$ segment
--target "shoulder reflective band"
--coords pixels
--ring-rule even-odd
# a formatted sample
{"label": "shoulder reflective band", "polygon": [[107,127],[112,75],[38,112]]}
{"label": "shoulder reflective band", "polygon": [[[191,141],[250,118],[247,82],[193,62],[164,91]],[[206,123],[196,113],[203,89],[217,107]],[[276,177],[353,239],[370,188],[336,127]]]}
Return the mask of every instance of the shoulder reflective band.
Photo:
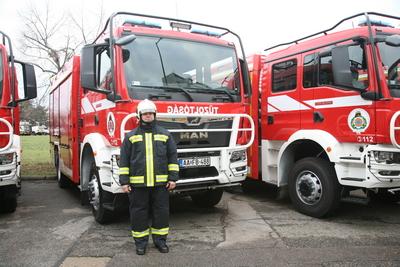
{"label": "shoulder reflective band", "polygon": [[119,170],[119,174],[122,175],[128,175],[129,173],[129,167],[120,167]]}
{"label": "shoulder reflective band", "polygon": [[131,176],[130,179],[130,183],[134,184],[143,183],[144,183],[144,176]]}
{"label": "shoulder reflective band", "polygon": [[148,229],[146,230],[141,232],[131,231],[132,235],[134,238],[138,238],[146,236],[148,236],[150,232],[150,229]]}
{"label": "shoulder reflective band", "polygon": [[177,164],[168,164],[168,171],[179,171],[179,165]]}
{"label": "shoulder reflective band", "polygon": [[156,141],[160,141],[165,142],[168,140],[168,136],[166,135],[159,134],[155,134],[154,136],[154,140]]}
{"label": "shoulder reflective band", "polygon": [[130,143],[140,142],[138,141],[143,141],[143,136],[141,135],[134,135],[129,138],[129,140],[132,142]]}
{"label": "shoulder reflective band", "polygon": [[157,228],[151,228],[151,233],[154,235],[167,235],[169,231],[169,227],[165,227],[167,228],[155,229]]}

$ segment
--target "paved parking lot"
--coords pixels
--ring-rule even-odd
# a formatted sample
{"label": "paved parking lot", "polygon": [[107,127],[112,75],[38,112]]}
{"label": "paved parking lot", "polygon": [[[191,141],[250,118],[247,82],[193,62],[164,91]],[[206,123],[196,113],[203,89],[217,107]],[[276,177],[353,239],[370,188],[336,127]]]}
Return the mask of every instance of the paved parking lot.
{"label": "paved parking lot", "polygon": [[61,190],[54,181],[24,181],[22,194],[19,200],[19,206],[14,214],[0,214],[0,266],[161,266],[400,266],[400,205],[374,202],[366,206],[344,203],[335,217],[323,220],[311,218],[293,211],[289,202],[275,200],[271,191],[262,189],[250,194],[245,194],[238,190],[225,193],[223,201],[214,209],[203,209],[195,207],[188,198],[173,199],[171,203],[171,231],[169,243],[171,251],[169,254],[161,254],[151,246],[145,256],[137,256],[134,252],[134,247],[129,230],[129,219],[127,214],[121,214],[112,224],[100,225],[94,221],[89,208],[80,206],[78,191],[73,189]]}

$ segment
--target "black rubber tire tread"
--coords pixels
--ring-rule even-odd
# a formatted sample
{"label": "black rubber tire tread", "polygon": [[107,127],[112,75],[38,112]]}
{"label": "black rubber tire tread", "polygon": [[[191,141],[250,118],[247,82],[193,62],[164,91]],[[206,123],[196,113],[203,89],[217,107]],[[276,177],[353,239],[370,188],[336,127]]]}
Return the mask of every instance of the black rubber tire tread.
{"label": "black rubber tire tread", "polygon": [[[341,193],[341,187],[339,183],[332,163],[320,158],[313,158],[309,157],[300,160],[295,163],[294,167],[290,173],[288,185],[289,195],[293,205],[297,211],[312,217],[320,218],[330,216],[338,207],[340,203]],[[317,203],[313,205],[309,205],[303,202],[298,196],[296,190],[296,179],[299,174],[307,169],[317,175],[321,182],[322,191],[321,200]]]}
{"label": "black rubber tire tread", "polygon": [[[86,164],[90,164],[90,171],[89,182],[92,176],[96,175],[98,183],[99,189],[99,207],[97,211],[91,204],[91,206],[92,212],[95,219],[98,223],[103,224],[109,223],[114,215],[112,211],[105,209],[103,205],[106,201],[107,196],[107,192],[103,191],[100,181],[98,171],[96,167],[94,158],[90,157],[87,161]],[[88,194],[90,194],[90,191],[88,191]]]}
{"label": "black rubber tire tread", "polygon": [[17,205],[17,193],[15,192],[4,192],[2,196],[0,210],[0,212],[5,213],[11,213],[15,212]]}
{"label": "black rubber tire tread", "polygon": [[61,172],[59,163],[60,161],[59,157],[58,150],[55,149],[55,164],[57,175],[57,179],[58,185],[59,187],[64,189],[70,187],[71,183],[67,176],[66,176]]}
{"label": "black rubber tire tread", "polygon": [[223,194],[223,190],[218,188],[217,189],[205,191],[200,193],[193,194],[192,193],[191,198],[194,204],[199,207],[210,208],[208,207],[213,207],[219,203],[221,199]]}
{"label": "black rubber tire tread", "polygon": [[380,188],[377,194],[372,194],[371,198],[375,201],[378,201],[386,203],[396,203],[400,201],[400,192],[398,191],[393,194],[389,192],[388,193],[388,189],[382,188]]}

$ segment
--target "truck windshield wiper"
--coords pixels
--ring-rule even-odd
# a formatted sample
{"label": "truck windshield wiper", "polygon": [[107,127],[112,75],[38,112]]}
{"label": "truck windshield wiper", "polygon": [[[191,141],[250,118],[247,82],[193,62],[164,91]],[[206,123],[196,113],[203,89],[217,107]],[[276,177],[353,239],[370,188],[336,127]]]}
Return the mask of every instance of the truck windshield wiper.
{"label": "truck windshield wiper", "polygon": [[[193,98],[189,91],[181,87],[163,86],[156,86],[138,85],[133,85],[130,87],[149,88],[157,89],[161,90],[177,92],[183,92],[188,99],[192,102],[195,100]],[[157,95],[152,96],[155,97],[157,97]],[[163,94],[162,97],[165,97]]]}
{"label": "truck windshield wiper", "polygon": [[[228,96],[230,101],[233,102],[235,102],[235,98],[234,97],[227,89],[222,87],[222,88],[215,89],[207,88],[202,88],[204,89],[199,88],[195,88],[193,89],[197,91],[195,92],[207,93],[216,94],[220,94],[222,93]],[[223,98],[218,98],[221,99]],[[216,96],[215,98],[217,98]],[[224,99],[226,99],[225,97]]]}

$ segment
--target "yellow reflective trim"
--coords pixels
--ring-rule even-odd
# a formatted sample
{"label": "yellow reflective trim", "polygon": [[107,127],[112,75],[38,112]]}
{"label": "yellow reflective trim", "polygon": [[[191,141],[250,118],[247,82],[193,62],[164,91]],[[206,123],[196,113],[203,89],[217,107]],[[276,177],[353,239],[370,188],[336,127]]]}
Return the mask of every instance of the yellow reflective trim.
{"label": "yellow reflective trim", "polygon": [[134,135],[129,138],[129,140],[132,142],[130,143],[140,142],[138,141],[143,141],[143,136],[141,135]]}
{"label": "yellow reflective trim", "polygon": [[169,227],[165,227],[167,228],[155,229],[157,228],[151,228],[151,233],[157,235],[167,235],[169,232]]}
{"label": "yellow reflective trim", "polygon": [[155,134],[154,136],[154,140],[156,141],[160,141],[165,142],[167,141],[169,137],[166,135],[159,134]]}
{"label": "yellow reflective trim", "polygon": [[168,176],[169,175],[156,175],[156,182],[167,182]]}
{"label": "yellow reflective trim", "polygon": [[168,171],[179,171],[179,165],[177,164],[168,164]]}
{"label": "yellow reflective trim", "polygon": [[150,229],[147,229],[147,230],[140,232],[131,231],[132,235],[134,238],[138,238],[142,237],[147,236],[150,234]]}
{"label": "yellow reflective trim", "polygon": [[129,174],[129,167],[120,167],[119,170],[119,174],[122,175]]}
{"label": "yellow reflective trim", "polygon": [[130,183],[144,183],[144,176],[131,176],[130,179]]}
{"label": "yellow reflective trim", "polygon": [[152,133],[146,133],[145,135],[146,155],[146,167],[147,173],[146,171],[147,179],[147,185],[150,186],[154,186],[154,171],[153,154],[153,150]]}

